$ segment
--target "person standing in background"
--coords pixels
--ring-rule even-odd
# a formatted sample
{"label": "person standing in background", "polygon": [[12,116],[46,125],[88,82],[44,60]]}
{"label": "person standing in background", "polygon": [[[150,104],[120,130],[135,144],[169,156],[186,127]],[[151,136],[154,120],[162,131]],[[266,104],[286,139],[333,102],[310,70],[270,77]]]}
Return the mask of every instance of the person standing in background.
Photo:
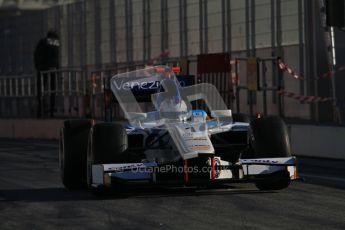
{"label": "person standing in background", "polygon": [[[50,90],[53,92],[55,91],[55,73],[47,74],[43,74],[41,77],[41,72],[45,71],[54,70],[59,68],[59,55],[60,43],[58,34],[53,30],[49,30],[45,38],[42,38],[38,43],[35,49],[34,54],[34,62],[37,75],[36,87],[37,91],[37,101],[38,99],[37,108],[37,116],[39,119],[43,115],[41,110],[43,101],[42,100],[41,83],[42,78],[45,88],[50,87]],[[50,103],[49,112],[51,117],[53,117],[55,108],[55,94],[56,93],[51,93],[50,98]],[[50,86],[47,85],[49,81],[48,78],[50,78]],[[43,112],[47,111],[43,107]]]}

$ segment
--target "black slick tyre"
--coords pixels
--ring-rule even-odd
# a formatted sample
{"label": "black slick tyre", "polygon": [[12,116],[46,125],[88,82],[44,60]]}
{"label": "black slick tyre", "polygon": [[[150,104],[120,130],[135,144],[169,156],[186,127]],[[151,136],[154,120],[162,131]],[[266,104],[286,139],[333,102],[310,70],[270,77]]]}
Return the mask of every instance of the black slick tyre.
{"label": "black slick tyre", "polygon": [[289,138],[287,128],[283,120],[278,117],[274,116],[269,116],[262,118],[257,118],[251,122],[251,126],[252,134],[254,138],[253,147],[254,152],[256,157],[260,158],[281,157],[287,157],[291,156],[291,150]]}
{"label": "black slick tyre", "polygon": [[82,188],[86,186],[86,168],[87,146],[89,133],[91,126],[91,120],[85,120],[66,120],[63,127],[60,132],[59,154],[59,158],[60,170],[62,182],[66,188],[71,189],[78,189]]}
{"label": "black slick tyre", "polygon": [[[253,150],[253,154],[255,158],[270,158],[291,157],[291,148],[287,128],[284,122],[281,118],[274,116],[269,116],[262,118],[257,118],[251,122],[251,129],[253,137],[252,146]],[[290,178],[289,174],[287,170],[283,170],[271,174],[262,178],[259,174],[255,185],[260,190],[278,190],[283,189],[289,186],[290,182]]]}
{"label": "black slick tyre", "polygon": [[92,171],[91,169],[92,165],[99,164],[125,163],[126,153],[128,146],[128,139],[126,131],[123,127],[121,123],[99,123],[94,125],[90,132],[88,145],[87,162],[87,170],[88,180],[87,178],[89,188],[93,189],[95,188],[91,188],[92,180],[91,182],[92,175]]}

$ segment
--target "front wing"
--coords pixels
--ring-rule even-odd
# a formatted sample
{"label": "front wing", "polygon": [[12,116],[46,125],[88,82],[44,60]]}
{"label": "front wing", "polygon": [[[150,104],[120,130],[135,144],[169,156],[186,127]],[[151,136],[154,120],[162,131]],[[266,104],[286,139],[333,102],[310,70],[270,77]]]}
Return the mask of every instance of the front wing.
{"label": "front wing", "polygon": [[[248,159],[242,159],[236,164],[221,160],[219,156],[207,159],[205,166],[209,170],[204,172],[208,176],[202,181],[205,183],[220,182],[234,182],[250,180],[259,175],[269,175],[279,171],[286,170],[289,172],[291,181],[298,178],[297,172],[296,157],[274,158]],[[154,162],[146,162],[144,163],[109,164],[102,164],[92,165],[91,187],[105,186],[109,187],[118,182],[136,182],[136,181],[156,183],[164,182],[157,180],[157,175],[164,173],[171,173],[173,169],[173,166],[165,165],[163,167]],[[184,182],[186,184],[192,184],[193,182],[190,175],[196,172],[188,169],[188,160],[185,160],[182,170],[175,168],[175,171],[183,174]],[[162,173],[162,168],[166,170]]]}

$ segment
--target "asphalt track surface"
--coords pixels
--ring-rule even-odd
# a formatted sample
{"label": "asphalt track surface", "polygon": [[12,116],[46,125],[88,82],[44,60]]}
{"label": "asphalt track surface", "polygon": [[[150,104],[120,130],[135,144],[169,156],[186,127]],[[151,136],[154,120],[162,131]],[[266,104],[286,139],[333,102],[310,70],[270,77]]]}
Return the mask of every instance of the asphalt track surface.
{"label": "asphalt track surface", "polygon": [[[306,181],[293,182],[289,188],[281,191],[273,192],[259,192],[252,184],[235,184],[224,188],[207,190],[175,189],[152,189],[129,191],[125,194],[97,197],[86,191],[69,191],[64,189],[60,181],[58,166],[58,147],[57,142],[50,141],[10,140],[0,140],[0,229],[152,229],[309,229],[345,229],[345,196],[343,170],[344,162],[337,162],[338,166],[332,169],[317,167],[321,160],[314,160],[302,159],[300,165],[301,173],[306,175]],[[328,178],[336,178],[330,183],[324,183]],[[330,171],[330,175],[325,174]]]}

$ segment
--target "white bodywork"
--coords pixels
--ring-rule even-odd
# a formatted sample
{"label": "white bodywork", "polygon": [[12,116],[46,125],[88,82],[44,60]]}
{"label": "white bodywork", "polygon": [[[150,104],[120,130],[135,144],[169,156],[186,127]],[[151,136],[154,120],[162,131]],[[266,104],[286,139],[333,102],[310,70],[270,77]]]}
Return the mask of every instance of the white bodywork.
{"label": "white bodywork", "polygon": [[[188,159],[195,158],[201,155],[206,154],[210,155],[216,153],[210,140],[210,135],[231,130],[235,126],[241,126],[246,129],[249,124],[234,124],[232,121],[232,114],[225,104],[217,89],[213,85],[204,83],[186,87],[181,87],[174,73],[167,66],[158,66],[126,73],[118,74],[111,79],[111,87],[126,117],[134,129],[148,130],[151,129],[160,129],[168,131],[173,141],[173,145],[177,148],[178,152],[183,159]],[[135,98],[133,91],[149,85],[152,89],[156,88],[156,91],[151,95],[151,99],[153,106],[152,110],[144,111]],[[213,120],[207,121],[205,116],[192,113],[192,102],[197,100],[203,100],[211,112]],[[163,158],[158,150],[156,158]]]}
{"label": "white bodywork", "polygon": [[[234,176],[232,170],[228,167],[232,167],[231,163],[220,159],[220,157],[213,157],[215,150],[210,139],[210,135],[236,130],[249,130],[249,123],[232,122],[232,111],[228,109],[218,91],[213,85],[204,83],[186,87],[181,87],[174,74],[169,67],[159,66],[116,75],[111,80],[111,87],[114,94],[131,126],[126,132],[147,132],[153,129],[168,132],[172,140],[171,144],[178,154],[169,158],[174,159],[181,158],[185,161],[205,155],[210,158],[207,164],[211,167],[210,180],[232,179]],[[101,184],[109,185],[109,178],[114,177],[123,180],[140,180],[155,181],[156,175],[155,167],[159,166],[159,162],[166,158],[166,152],[157,150],[147,150],[145,153],[149,162],[130,164],[108,164],[92,166],[92,185],[97,186]],[[289,169],[291,178],[295,177],[295,167],[296,163],[294,157],[286,158],[262,159],[240,159],[236,166],[239,170],[238,180],[247,176],[261,174],[269,174],[284,169]],[[146,111],[136,100],[133,91],[144,88],[157,90],[150,95],[153,106]],[[201,110],[193,111],[191,101],[203,100],[210,111],[212,119],[207,119],[207,114]]]}
{"label": "white bodywork", "polygon": [[[110,184],[105,183],[105,177],[112,177],[128,181],[134,181],[143,180],[155,182],[156,172],[155,167],[158,167],[158,164],[154,162],[148,163],[117,164],[94,165],[92,168],[92,184],[95,188],[100,185],[105,185],[110,186]],[[276,158],[254,159],[239,160],[239,179],[241,179],[250,176],[269,174],[282,170],[287,169],[292,180],[297,179],[296,162],[295,157],[289,157],[285,158]],[[222,169],[215,172],[216,176],[212,178],[212,171],[210,171],[210,180],[226,180],[233,179],[234,177],[231,170],[227,169]],[[219,166],[230,166],[231,163],[221,160],[219,156],[214,158],[219,162]],[[211,166],[210,158],[207,165]]]}

